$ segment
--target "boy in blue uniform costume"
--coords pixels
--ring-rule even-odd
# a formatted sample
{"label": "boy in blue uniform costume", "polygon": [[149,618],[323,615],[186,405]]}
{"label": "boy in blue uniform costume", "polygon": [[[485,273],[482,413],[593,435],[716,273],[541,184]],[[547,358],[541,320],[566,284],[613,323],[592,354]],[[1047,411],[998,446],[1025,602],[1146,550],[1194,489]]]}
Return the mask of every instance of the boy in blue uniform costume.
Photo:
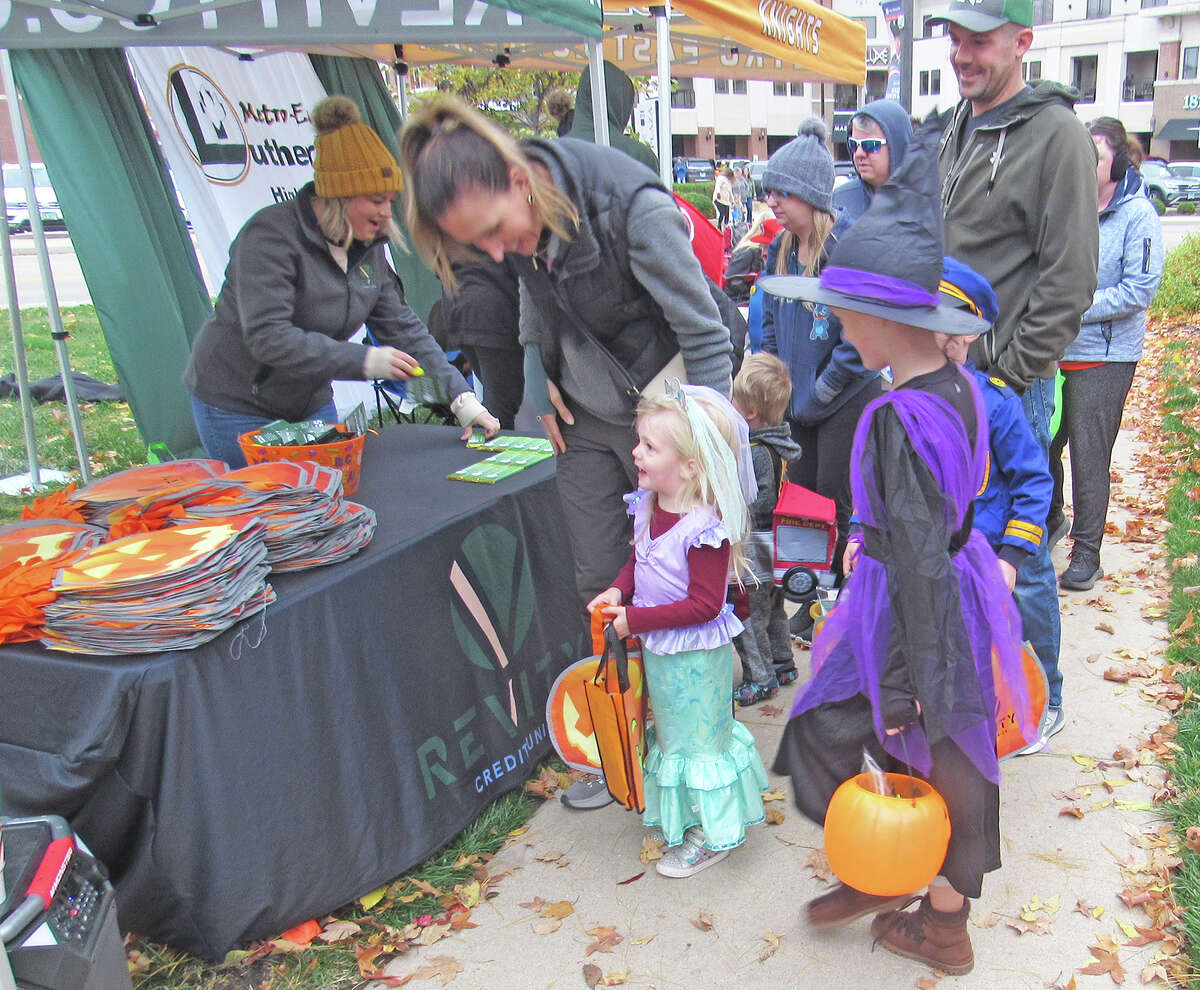
{"label": "boy in blue uniform costume", "polygon": [[[1036,553],[1045,537],[1044,526],[1053,492],[1053,482],[1040,449],[1023,412],[1022,401],[1002,378],[987,375],[974,367],[965,355],[973,337],[938,335],[939,344],[946,355],[972,373],[981,390],[986,409],[989,431],[989,453],[985,482],[974,503],[974,528],[982,532],[999,557],[1007,586],[1013,590],[1017,571],[1025,560]],[[998,306],[994,291],[986,279],[966,265],[948,256],[945,260],[940,292],[946,301],[960,306],[991,323],[997,318]],[[1019,752],[1023,755],[1041,750],[1047,739],[1044,735]]]}

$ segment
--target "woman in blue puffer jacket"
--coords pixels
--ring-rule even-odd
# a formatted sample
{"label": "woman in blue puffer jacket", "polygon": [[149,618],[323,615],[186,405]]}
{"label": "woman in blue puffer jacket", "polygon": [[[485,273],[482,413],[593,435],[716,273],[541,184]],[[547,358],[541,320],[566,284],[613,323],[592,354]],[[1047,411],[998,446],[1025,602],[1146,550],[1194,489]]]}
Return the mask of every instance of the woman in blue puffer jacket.
{"label": "woman in blue puffer jacket", "polygon": [[1081,331],[1060,362],[1064,377],[1061,429],[1051,445],[1050,464],[1056,487],[1046,530],[1052,537],[1064,532],[1062,451],[1069,444],[1074,513],[1070,564],[1059,580],[1063,588],[1088,591],[1101,575],[1100,548],[1108,509],[1111,454],[1121,422],[1125,401],[1142,351],[1147,309],[1155,294],[1163,271],[1164,255],[1159,216],[1142,191],[1140,174],[1130,166],[1126,130],[1118,119],[1102,116],[1088,126],[1097,147],[1100,245],[1098,283],[1091,306],[1083,314]]}

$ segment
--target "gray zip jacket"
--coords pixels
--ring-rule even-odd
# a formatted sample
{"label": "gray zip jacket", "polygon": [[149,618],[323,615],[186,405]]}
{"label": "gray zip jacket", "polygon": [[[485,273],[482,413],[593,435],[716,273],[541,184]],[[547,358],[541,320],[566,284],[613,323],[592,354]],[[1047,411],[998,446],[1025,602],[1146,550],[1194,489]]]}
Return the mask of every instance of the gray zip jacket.
{"label": "gray zip jacket", "polygon": [[330,401],[332,379],[364,380],[365,347],[348,339],[365,323],[379,345],[397,347],[412,356],[428,374],[435,376],[452,399],[470,388],[406,302],[385,257],[385,239],[368,245],[355,241],[349,249],[347,271],[343,271],[331,255],[312,208],[313,186],[310,182],[293,200],[268,206],[250,218],[234,240],[224,282],[213,313],[196,338],[183,380],[190,392],[202,401],[228,411],[299,422]]}
{"label": "gray zip jacket", "polygon": [[1035,88],[1026,88],[997,120],[977,129],[959,149],[972,110],[969,101],[962,101],[955,110],[939,147],[947,254],[971,266],[990,280],[998,298],[1000,316],[992,329],[971,347],[971,358],[979,369],[1001,377],[1021,395],[1036,379],[1054,376],[1057,362],[1078,332],[1081,314],[1091,303],[1096,284],[1098,237],[1095,146],[1072,109],[1079,93],[1054,82],[1042,82]]}
{"label": "gray zip jacket", "polygon": [[1116,189],[1110,202],[1099,216],[1100,242],[1098,285],[1092,304],[1083,315],[1081,332],[1064,354],[1064,359],[1075,361],[1134,362],[1141,358],[1146,322],[1146,311],[1156,292],[1163,272],[1164,256],[1160,217],[1143,192],[1140,174],[1131,168]]}

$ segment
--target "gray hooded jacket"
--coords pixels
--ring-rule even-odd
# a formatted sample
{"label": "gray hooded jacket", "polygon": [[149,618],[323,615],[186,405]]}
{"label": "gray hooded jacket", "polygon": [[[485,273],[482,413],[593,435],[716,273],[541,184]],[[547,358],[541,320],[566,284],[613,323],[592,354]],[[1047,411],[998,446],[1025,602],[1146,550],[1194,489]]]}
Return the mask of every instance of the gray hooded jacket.
{"label": "gray hooded jacket", "polygon": [[[908,113],[901,104],[891,100],[878,100],[867,104],[853,115],[867,117],[875,121],[883,132],[886,139],[889,158],[889,173],[894,173],[902,162],[913,133],[912,123]],[[845,220],[852,222],[858,219],[869,207],[875,190],[858,176],[834,190],[833,197],[834,206],[840,210]]]}

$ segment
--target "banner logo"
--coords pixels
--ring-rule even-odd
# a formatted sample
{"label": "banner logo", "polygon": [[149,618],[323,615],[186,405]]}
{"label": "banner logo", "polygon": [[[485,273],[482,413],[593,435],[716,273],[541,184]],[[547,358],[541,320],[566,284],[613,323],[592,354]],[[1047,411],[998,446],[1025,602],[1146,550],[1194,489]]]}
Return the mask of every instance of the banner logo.
{"label": "banner logo", "polygon": [[167,97],[168,107],[177,130],[194,161],[209,181],[220,184],[237,184],[247,175],[250,159],[247,138],[237,109],[213,79],[201,70],[189,65],[181,64],[172,68],[168,75]]}

